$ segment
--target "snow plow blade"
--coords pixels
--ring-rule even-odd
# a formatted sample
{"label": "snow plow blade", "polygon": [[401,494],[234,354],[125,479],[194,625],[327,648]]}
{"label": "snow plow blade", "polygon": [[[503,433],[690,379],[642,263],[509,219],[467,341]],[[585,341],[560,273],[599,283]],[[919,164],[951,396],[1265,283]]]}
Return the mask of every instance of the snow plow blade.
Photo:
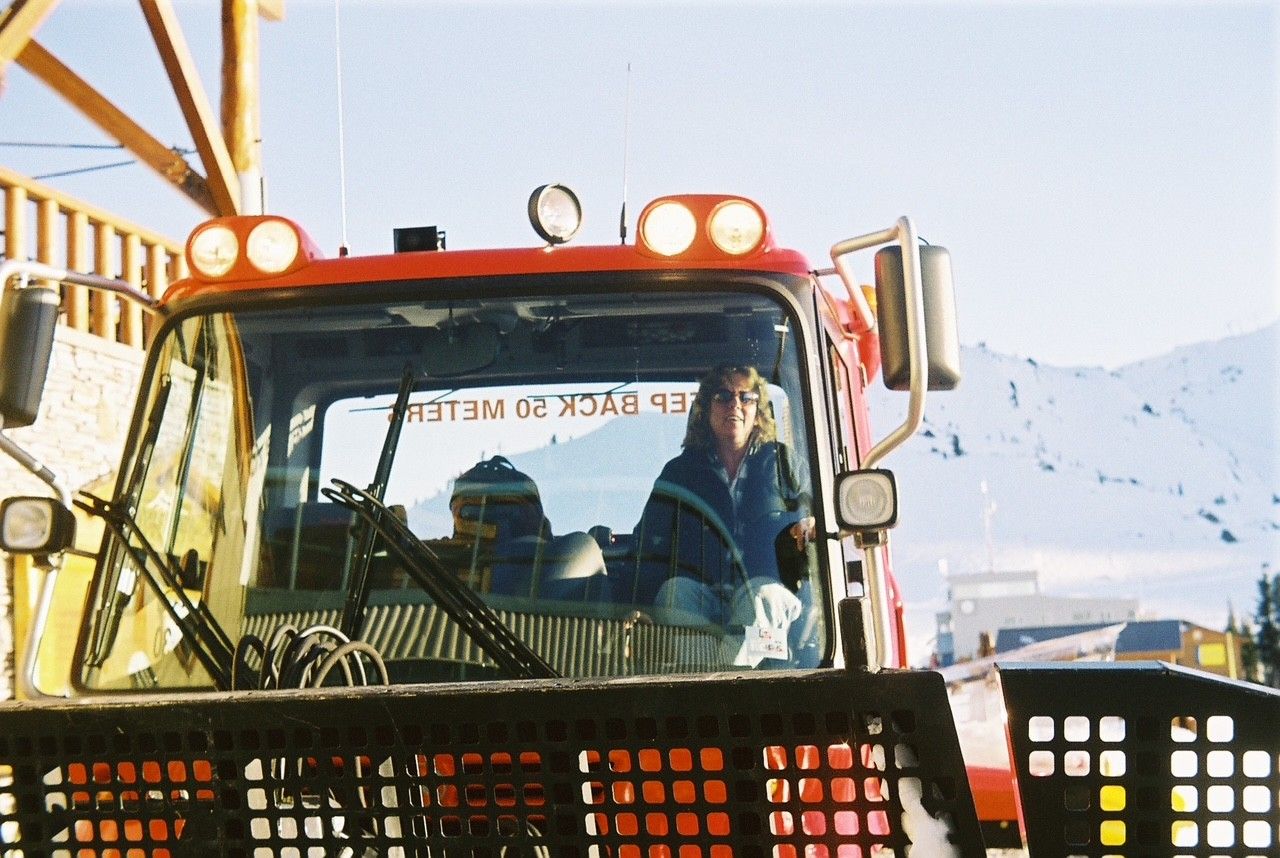
{"label": "snow plow blade", "polygon": [[1280,845],[1280,691],[1157,662],[1110,663],[1088,662],[1065,665],[1001,664],[999,668],[1028,849],[1031,856],[1143,856],[1276,855]]}
{"label": "snow plow blade", "polygon": [[631,858],[867,856],[886,846],[898,854],[983,856],[983,845],[941,676],[922,672],[863,673],[824,670],[748,677],[724,674],[656,681],[530,680],[496,683],[188,695],[0,706],[0,841],[5,855],[284,856],[288,855],[481,856],[541,855]]}

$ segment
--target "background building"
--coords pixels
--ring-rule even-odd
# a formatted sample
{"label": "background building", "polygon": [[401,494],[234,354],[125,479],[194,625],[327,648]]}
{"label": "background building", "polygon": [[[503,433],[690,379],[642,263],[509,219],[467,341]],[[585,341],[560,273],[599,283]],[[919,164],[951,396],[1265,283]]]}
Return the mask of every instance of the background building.
{"label": "background building", "polygon": [[1100,625],[1131,621],[1137,618],[1138,602],[1134,599],[1102,599],[1053,596],[1040,593],[1038,572],[1030,570],[974,573],[949,576],[949,609],[937,614],[937,650],[940,667],[991,654],[995,651],[995,642],[1001,630],[1018,628],[1076,626],[1094,628]]}
{"label": "background building", "polygon": [[[1242,678],[1242,669],[1239,642],[1234,634],[1210,629],[1182,620],[1128,621],[1116,637],[1114,660],[1158,660],[1207,671],[1232,678]],[[1080,625],[1001,629],[995,640],[996,653],[1004,653],[1034,644],[1104,628],[1106,623]]]}

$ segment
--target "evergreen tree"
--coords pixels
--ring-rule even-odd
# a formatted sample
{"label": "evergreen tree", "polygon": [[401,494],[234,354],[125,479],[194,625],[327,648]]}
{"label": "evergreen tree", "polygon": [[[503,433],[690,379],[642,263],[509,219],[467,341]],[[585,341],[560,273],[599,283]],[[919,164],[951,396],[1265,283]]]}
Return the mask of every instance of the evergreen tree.
{"label": "evergreen tree", "polygon": [[[1270,600],[1271,608],[1270,623],[1272,631],[1270,639],[1270,648],[1260,653],[1260,661],[1264,661],[1269,666],[1271,673],[1271,686],[1280,688],[1280,574],[1272,575]],[[1264,564],[1264,569],[1268,568],[1269,564]]]}
{"label": "evergreen tree", "polygon": [[1264,571],[1258,582],[1259,593],[1256,619],[1258,626],[1255,637],[1256,647],[1256,655],[1261,671],[1261,680],[1263,684],[1274,686],[1280,685],[1280,605],[1277,605],[1277,599],[1280,595],[1280,587],[1275,586],[1280,580],[1280,575],[1273,579]]}
{"label": "evergreen tree", "polygon": [[1251,624],[1246,618],[1241,624],[1237,639],[1240,643],[1240,655],[1243,678],[1249,681],[1262,682],[1256,636]]}
{"label": "evergreen tree", "polygon": [[1254,639],[1254,633],[1248,619],[1238,620],[1233,607],[1229,600],[1228,607],[1228,620],[1225,630],[1238,643],[1241,668],[1241,677],[1248,681],[1259,682],[1256,643]]}

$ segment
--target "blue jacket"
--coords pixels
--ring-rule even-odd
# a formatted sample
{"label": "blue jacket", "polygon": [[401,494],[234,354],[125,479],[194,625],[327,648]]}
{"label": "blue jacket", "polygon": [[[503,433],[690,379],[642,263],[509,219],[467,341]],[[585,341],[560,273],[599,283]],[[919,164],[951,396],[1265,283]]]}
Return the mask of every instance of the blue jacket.
{"label": "blue jacket", "polygon": [[718,472],[713,453],[704,449],[686,449],[663,466],[635,532],[641,563],[649,568],[649,579],[661,582],[674,575],[689,577],[712,586],[743,584],[746,577],[780,579],[774,543],[779,533],[809,514],[809,498],[789,451],[776,442],[767,442],[750,451],[745,460],[740,508],[735,511],[728,487]]}

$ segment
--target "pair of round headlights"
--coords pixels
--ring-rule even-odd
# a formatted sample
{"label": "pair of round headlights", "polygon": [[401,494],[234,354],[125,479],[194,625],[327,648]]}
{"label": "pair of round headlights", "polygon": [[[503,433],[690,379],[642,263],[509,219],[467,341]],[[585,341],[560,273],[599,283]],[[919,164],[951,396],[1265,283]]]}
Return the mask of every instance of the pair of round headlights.
{"label": "pair of round headlights", "polygon": [[[706,233],[713,245],[723,253],[734,256],[744,255],[758,249],[764,237],[766,223],[760,210],[744,200],[731,199],[720,203],[712,210],[706,221]],[[697,239],[699,228],[697,217],[689,207],[676,200],[666,200],[653,205],[643,214],[639,229],[641,240],[648,249],[662,256],[676,256],[688,250]]]}
{"label": "pair of round headlights", "polygon": [[[689,250],[698,238],[700,226],[698,215],[682,200],[668,199],[651,204],[642,214],[639,229],[641,243],[652,253],[673,258]],[[706,236],[719,251],[732,256],[742,256],[758,249],[764,240],[766,228],[763,214],[756,206],[742,199],[728,199],[717,203],[706,217]],[[551,245],[565,243],[578,232],[582,221],[582,209],[577,196],[564,185],[550,184],[536,188],[528,201],[529,218],[537,234]]]}
{"label": "pair of round headlights", "polygon": [[297,231],[288,222],[278,219],[264,219],[252,228],[242,242],[240,236],[226,224],[213,222],[193,235],[189,244],[190,263],[199,274],[208,277],[219,277],[228,273],[240,258],[242,249],[244,257],[257,272],[268,275],[281,273],[290,267],[297,258],[301,245]]}

